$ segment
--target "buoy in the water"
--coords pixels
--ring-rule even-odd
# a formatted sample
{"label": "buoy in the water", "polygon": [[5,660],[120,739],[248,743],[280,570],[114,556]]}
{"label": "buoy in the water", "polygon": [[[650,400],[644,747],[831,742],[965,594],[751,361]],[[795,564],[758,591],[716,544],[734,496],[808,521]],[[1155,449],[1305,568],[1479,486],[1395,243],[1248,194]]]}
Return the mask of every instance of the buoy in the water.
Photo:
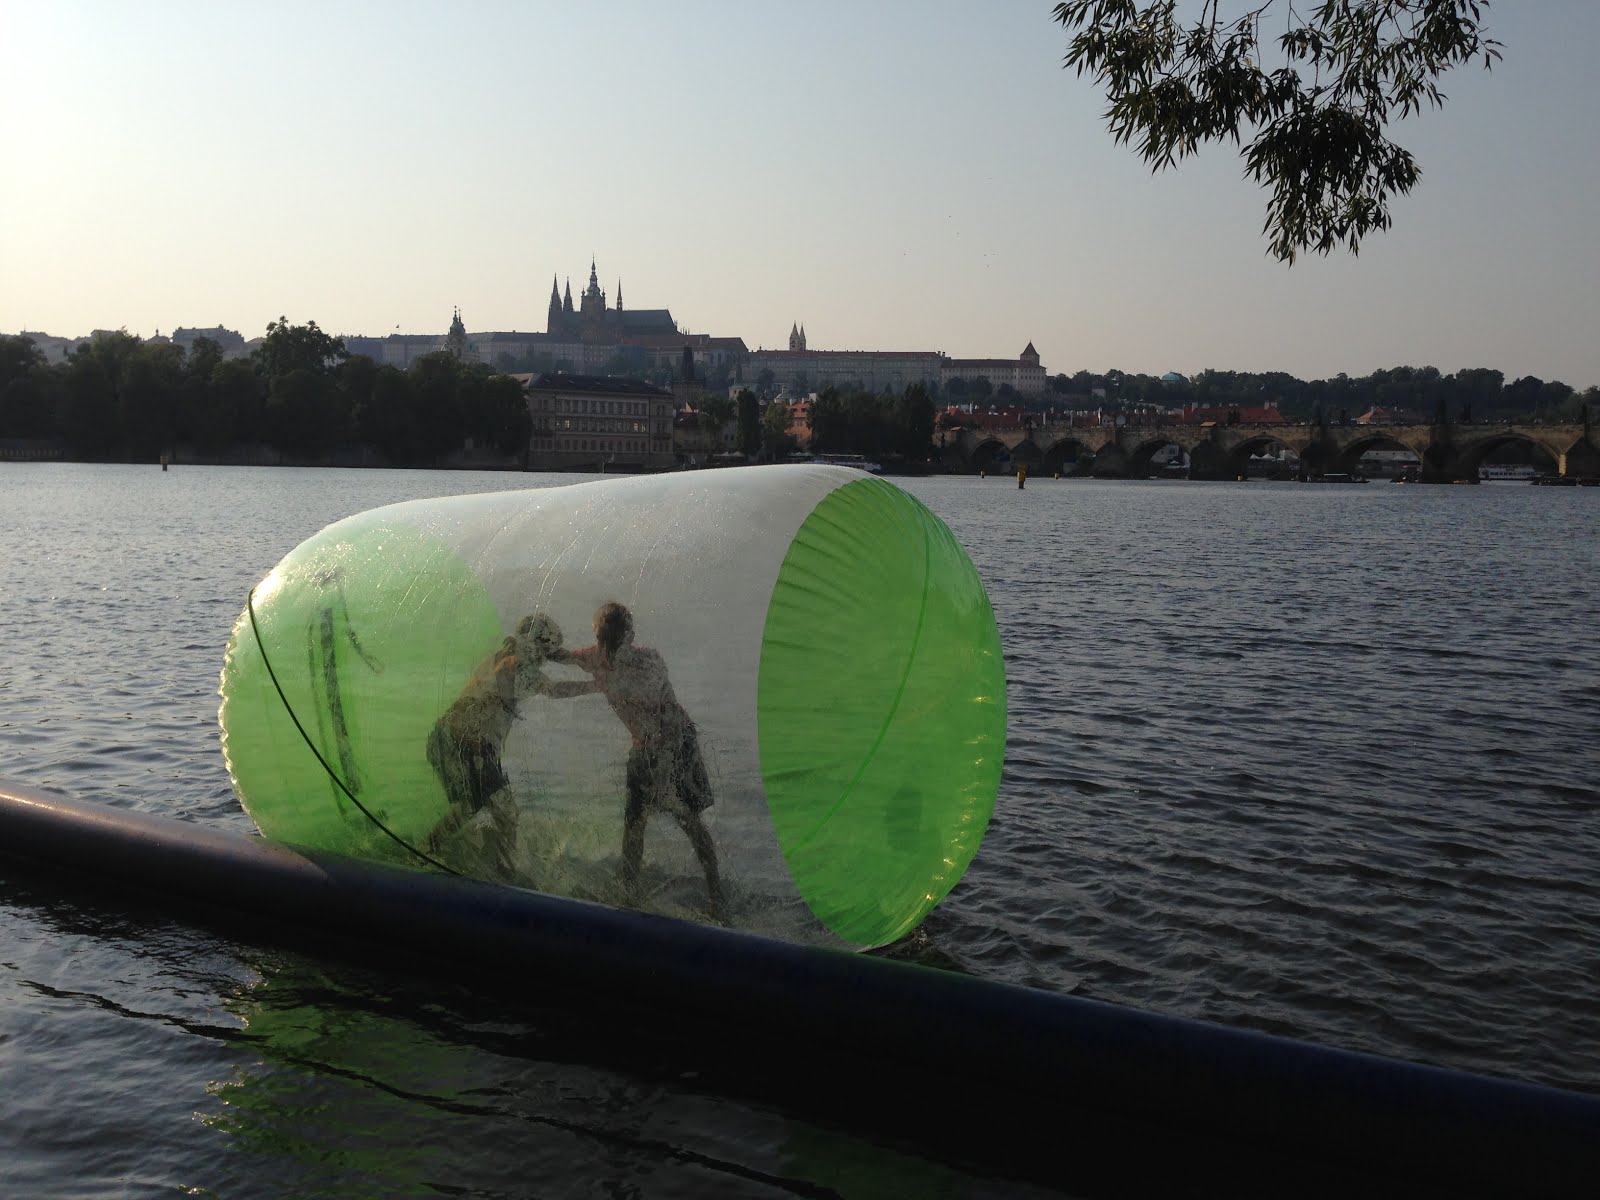
{"label": "buoy in the water", "polygon": [[221,682],[223,746],[240,801],[265,835],[282,841],[422,864],[424,855],[463,873],[807,940],[871,947],[903,937],[956,884],[973,856],[992,812],[1004,751],[1006,703],[999,633],[978,573],[943,523],[901,488],[846,468],[810,465],[616,479],[580,485],[403,503],[332,524],[289,554],[255,589],[231,636]]}

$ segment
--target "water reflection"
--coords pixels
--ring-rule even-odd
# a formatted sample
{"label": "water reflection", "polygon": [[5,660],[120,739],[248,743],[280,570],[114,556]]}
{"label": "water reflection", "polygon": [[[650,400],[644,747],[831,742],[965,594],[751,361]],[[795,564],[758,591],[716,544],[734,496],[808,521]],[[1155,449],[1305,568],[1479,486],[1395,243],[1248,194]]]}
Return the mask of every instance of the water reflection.
{"label": "water reflection", "polygon": [[209,1085],[201,1121],[251,1162],[236,1178],[294,1193],[368,1197],[446,1194],[916,1196],[963,1198],[1044,1195],[1026,1186],[992,1180],[758,1105],[721,1096],[698,1085],[701,1073],[643,1023],[609,1030],[569,1014],[535,1012],[458,986],[399,982],[286,954],[255,956],[253,977],[222,998],[251,1054]]}

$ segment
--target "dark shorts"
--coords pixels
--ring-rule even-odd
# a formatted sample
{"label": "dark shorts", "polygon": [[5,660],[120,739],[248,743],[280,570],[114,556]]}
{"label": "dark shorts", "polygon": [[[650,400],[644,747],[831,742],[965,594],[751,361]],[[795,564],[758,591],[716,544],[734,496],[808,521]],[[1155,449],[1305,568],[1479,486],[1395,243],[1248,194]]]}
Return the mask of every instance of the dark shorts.
{"label": "dark shorts", "polygon": [[692,722],[686,722],[681,736],[671,743],[660,740],[647,741],[633,748],[627,761],[627,798],[626,817],[631,820],[639,816],[646,807],[669,811],[674,806],[665,802],[673,795],[689,812],[698,813],[711,806],[713,798],[708,775],[698,742],[697,732]]}
{"label": "dark shorts", "polygon": [[427,747],[427,759],[443,785],[450,803],[476,813],[489,798],[510,783],[502,767],[498,750],[493,744],[481,739],[465,739],[452,734],[444,725],[436,725],[430,735]]}

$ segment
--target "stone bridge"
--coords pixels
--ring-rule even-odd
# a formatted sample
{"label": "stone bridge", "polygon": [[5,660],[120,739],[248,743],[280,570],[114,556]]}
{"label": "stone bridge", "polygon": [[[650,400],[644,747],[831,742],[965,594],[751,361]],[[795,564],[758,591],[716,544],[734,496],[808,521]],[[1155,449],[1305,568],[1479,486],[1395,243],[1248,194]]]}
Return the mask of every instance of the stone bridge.
{"label": "stone bridge", "polygon": [[1235,479],[1244,476],[1249,457],[1289,450],[1299,459],[1299,478],[1312,479],[1335,473],[1355,474],[1361,456],[1371,450],[1409,450],[1419,458],[1422,482],[1478,481],[1478,468],[1492,451],[1509,443],[1529,443],[1548,453],[1561,476],[1600,476],[1600,430],[1591,419],[1565,424],[1495,423],[1329,425],[1325,423],[1285,424],[1155,424],[1088,427],[1043,424],[1019,429],[964,430],[945,442],[971,470],[993,469],[1004,458],[1032,472],[1092,474],[1102,478],[1145,478],[1160,473],[1150,458],[1165,446],[1178,445],[1189,460],[1191,479]]}

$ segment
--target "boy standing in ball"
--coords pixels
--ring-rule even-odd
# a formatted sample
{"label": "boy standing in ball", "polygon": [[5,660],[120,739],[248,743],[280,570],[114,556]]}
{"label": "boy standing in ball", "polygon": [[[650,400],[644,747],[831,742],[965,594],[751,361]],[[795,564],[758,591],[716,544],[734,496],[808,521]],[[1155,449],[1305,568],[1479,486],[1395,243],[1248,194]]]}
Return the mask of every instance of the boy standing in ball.
{"label": "boy standing in ball", "polygon": [[661,653],[635,644],[633,616],[626,606],[614,601],[602,605],[594,614],[595,645],[571,653],[557,648],[549,656],[552,661],[574,664],[594,676],[593,688],[600,692],[633,738],[627,765],[621,875],[630,903],[635,902],[648,814],[652,809],[672,815],[688,837],[704,872],[712,917],[721,920],[723,900],[716,850],[701,815],[714,801],[694,722],[676,699]]}
{"label": "boy standing in ball", "polygon": [[450,810],[428,835],[425,845],[436,851],[484,809],[491,829],[488,856],[493,871],[504,881],[514,879],[518,811],[507,790],[508,780],[501,762],[501,752],[513,721],[519,718],[519,700],[529,693],[560,697],[587,694],[598,690],[594,682],[554,682],[543,676],[542,663],[561,650],[563,639],[559,626],[545,614],[524,617],[496,651],[476,667],[459,697],[434,725],[427,743],[427,758],[445,790]]}

